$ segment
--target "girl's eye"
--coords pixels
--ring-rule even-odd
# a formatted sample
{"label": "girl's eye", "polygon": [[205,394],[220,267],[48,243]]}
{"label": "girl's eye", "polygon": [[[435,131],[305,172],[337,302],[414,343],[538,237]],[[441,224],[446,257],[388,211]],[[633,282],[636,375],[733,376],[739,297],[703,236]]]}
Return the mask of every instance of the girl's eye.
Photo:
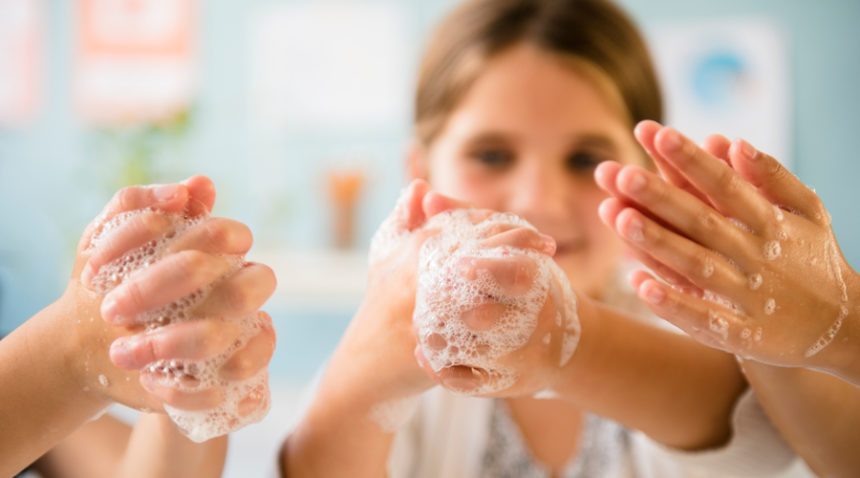
{"label": "girl's eye", "polygon": [[473,160],[490,169],[499,170],[504,169],[512,164],[514,160],[514,157],[512,153],[506,150],[500,149],[487,149],[473,152],[469,155]]}
{"label": "girl's eye", "polygon": [[605,159],[593,153],[585,152],[575,152],[568,157],[566,167],[573,172],[590,172],[594,170],[598,164]]}

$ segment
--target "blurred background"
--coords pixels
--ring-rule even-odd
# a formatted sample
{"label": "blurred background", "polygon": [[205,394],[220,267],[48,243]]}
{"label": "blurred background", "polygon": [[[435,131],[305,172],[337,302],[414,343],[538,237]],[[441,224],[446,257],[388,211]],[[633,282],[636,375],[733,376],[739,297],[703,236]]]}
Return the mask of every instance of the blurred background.
{"label": "blurred background", "polygon": [[[279,277],[279,289],[267,308],[276,321],[280,342],[271,368],[276,408],[264,423],[238,434],[232,445],[227,476],[258,475],[293,415],[300,391],[324,362],[359,302],[364,287],[366,247],[374,230],[390,209],[404,181],[404,155],[411,135],[411,93],[424,38],[455,0],[253,0],[0,0],[0,333],[7,333],[58,296],[65,285],[79,234],[116,190],[128,184],[178,181],[193,174],[208,174],[219,187],[215,213],[239,219],[251,226],[257,240],[250,259],[272,264]],[[679,0],[625,0],[620,2],[642,26],[652,46],[668,101],[669,122],[700,140],[710,131],[743,136],[780,159],[818,191],[832,214],[835,231],[850,263],[860,265],[860,226],[855,209],[860,165],[855,151],[860,103],[860,29],[860,2],[780,0],[702,2]]]}

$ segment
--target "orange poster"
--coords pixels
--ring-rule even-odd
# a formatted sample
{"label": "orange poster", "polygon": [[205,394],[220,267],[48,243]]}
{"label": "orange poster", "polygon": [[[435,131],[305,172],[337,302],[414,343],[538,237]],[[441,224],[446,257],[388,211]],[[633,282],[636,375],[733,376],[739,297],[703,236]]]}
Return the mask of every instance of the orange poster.
{"label": "orange poster", "polygon": [[196,2],[192,0],[77,0],[77,47],[75,89],[76,104],[84,117],[93,123],[133,123],[155,121],[172,116],[190,106],[195,86],[195,70],[194,59],[197,15]]}
{"label": "orange poster", "polygon": [[44,6],[40,0],[0,0],[0,125],[12,125],[24,123],[32,119],[35,115],[41,90],[41,77]]}

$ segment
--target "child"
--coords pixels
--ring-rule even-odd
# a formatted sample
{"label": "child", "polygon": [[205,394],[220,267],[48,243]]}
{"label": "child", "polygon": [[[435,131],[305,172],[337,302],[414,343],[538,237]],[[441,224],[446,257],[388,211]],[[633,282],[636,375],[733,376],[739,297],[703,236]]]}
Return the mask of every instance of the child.
{"label": "child", "polygon": [[[616,284],[622,243],[600,224],[596,207],[605,196],[593,181],[593,169],[602,161],[647,165],[646,156],[630,133],[636,121],[661,117],[659,93],[650,60],[638,32],[623,14],[606,1],[485,0],[466,2],[444,21],[432,39],[421,68],[416,99],[416,142],[408,161],[412,177],[427,179],[435,190],[464,202],[452,202],[420,182],[411,185],[389,222],[399,226],[400,243],[372,261],[368,293],[328,365],[313,403],[285,444],[281,456],[282,472],[287,476],[489,476],[687,476],[702,467],[729,475],[773,473],[782,469],[793,459],[749,395],[738,401],[746,387],[735,359],[633,317],[641,313]],[[450,389],[475,393],[487,384],[484,371],[454,367],[425,372],[415,362],[416,339],[410,319],[414,312],[419,250],[436,233],[431,217],[443,210],[468,206],[518,214],[554,240],[549,248],[533,237],[518,248],[552,256],[575,291],[581,335],[570,361],[559,367],[557,348],[532,339],[506,362],[519,377],[512,387],[493,391],[494,400],[466,397],[432,386],[437,382]],[[460,275],[491,274],[499,285],[520,280],[510,262],[465,262]],[[496,246],[514,247],[529,231],[511,224],[482,239]],[[498,321],[496,295],[487,295],[487,303],[469,313],[480,322]],[[550,327],[552,312],[566,305],[552,298],[539,313],[537,328]],[[396,418],[408,417],[409,397],[426,391],[410,419],[399,428]],[[555,399],[539,401],[531,395],[550,389]]]}
{"label": "child", "polygon": [[[216,195],[210,180],[197,176],[181,184],[127,188],[119,192],[106,207],[102,215],[88,227],[80,241],[72,277],[63,296],[0,341],[0,436],[0,475],[9,476],[42,457],[34,467],[49,474],[61,471],[70,476],[114,476],[131,473],[135,476],[220,476],[226,446],[226,437],[201,445],[190,443],[166,417],[144,416],[132,433],[114,420],[105,418],[86,424],[114,402],[147,411],[162,411],[164,407],[181,411],[206,410],[224,403],[229,397],[227,381],[238,381],[264,372],[274,347],[274,333],[267,316],[260,319],[263,326],[219,368],[215,386],[194,386],[195,373],[178,375],[186,387],[170,386],[165,380],[177,376],[173,368],[187,360],[208,359],[224,352],[241,336],[235,317],[263,314],[257,310],[274,290],[274,278],[267,266],[248,264],[222,279],[228,258],[245,255],[252,239],[245,225],[225,219],[200,220],[182,229],[165,214],[206,215],[211,209]],[[129,276],[106,294],[94,287],[102,270],[130,251],[163,238],[170,238],[163,251],[143,272]],[[211,294],[186,312],[196,320],[176,321],[148,331],[130,319],[178,302],[187,292],[214,287]],[[249,413],[267,404],[267,396],[251,394],[243,410]],[[112,228],[104,225],[130,211],[137,214]],[[155,370],[146,366],[160,361],[170,364],[171,370]],[[128,271],[116,269],[120,277]]]}

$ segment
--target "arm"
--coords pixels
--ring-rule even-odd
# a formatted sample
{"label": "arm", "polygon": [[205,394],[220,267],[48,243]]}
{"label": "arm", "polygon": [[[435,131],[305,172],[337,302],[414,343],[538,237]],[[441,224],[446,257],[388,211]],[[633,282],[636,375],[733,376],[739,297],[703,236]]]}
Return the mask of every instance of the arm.
{"label": "arm", "polygon": [[580,343],[569,365],[562,370],[562,374],[554,389],[565,399],[573,401],[583,408],[613,419],[632,429],[641,430],[655,440],[670,447],[689,450],[715,447],[726,442],[731,434],[730,419],[734,405],[746,385],[733,356],[703,346],[684,336],[651,326],[604,305],[580,298],[580,315],[583,329]]}
{"label": "arm", "polygon": [[[383,428],[373,417],[373,408],[392,400],[398,395],[405,396],[421,392],[433,384],[428,382],[413,387],[382,388],[369,371],[376,369],[378,375],[383,373],[383,360],[377,360],[359,346],[354,346],[345,338],[350,335],[349,329],[331,360],[312,403],[302,420],[284,444],[280,458],[282,474],[287,477],[322,476],[339,476],[372,477],[385,476],[387,460],[395,431]],[[353,320],[353,325],[377,318],[378,309],[369,303],[359,310]],[[413,360],[411,350],[398,350],[389,357],[397,360]]]}
{"label": "arm", "polygon": [[[370,252],[370,274],[367,294],[331,360],[312,405],[283,447],[280,458],[283,472],[286,476],[384,476],[395,431],[408,420],[417,402],[417,395],[432,387],[433,383],[416,361],[416,333],[413,320],[419,271],[419,251],[428,239],[440,233],[436,227],[427,223],[428,218],[449,207],[441,208],[437,202],[444,199],[429,192],[429,186],[424,181],[415,181],[405,192],[392,213],[376,234]],[[485,240],[494,245],[540,250],[547,243],[538,233],[516,226],[488,231]],[[462,220],[480,222],[490,211],[480,211]],[[491,308],[499,305],[492,299],[483,304]]]}
{"label": "arm", "polygon": [[860,394],[860,388],[825,373],[799,368],[776,367],[747,360],[743,365],[743,369],[763,408],[776,428],[780,430],[788,443],[819,476],[854,477],[860,469],[860,458],[855,447],[860,440]]}
{"label": "arm", "polygon": [[147,414],[141,416],[134,428],[115,418],[106,416],[82,426],[38,461],[35,466],[42,475],[49,478],[90,478],[126,476],[162,478],[194,476],[205,477],[217,477],[221,475],[226,454],[227,437],[220,437],[201,444],[193,443],[182,435],[165,415]]}
{"label": "arm", "polygon": [[[686,289],[682,292],[653,281],[649,274],[639,273],[632,280],[640,295],[653,311],[683,328],[704,343],[748,358],[742,367],[763,408],[796,452],[820,473],[829,476],[852,476],[860,465],[853,445],[860,437],[860,389],[832,375],[858,383],[860,328],[860,280],[838,251],[826,211],[816,195],[772,158],[741,141],[731,143],[720,135],[709,138],[703,150],[681,137],[683,147],[671,147],[669,137],[678,133],[646,121],[637,128],[637,136],[671,181],[671,187],[649,179],[644,190],[631,191],[630,176],[612,165],[600,169],[597,182],[616,197],[601,207],[605,220],[622,234],[634,214],[620,215],[619,200],[631,204],[640,211],[639,221],[646,224],[645,240],[632,246],[656,264],[652,268],[663,278]],[[697,245],[673,239],[669,248],[646,238],[671,236],[649,220],[656,215]],[[702,289],[716,290],[742,308],[732,308],[699,299]],[[736,260],[732,268],[704,267],[704,260],[715,257],[708,248]],[[741,219],[751,228],[744,230],[720,227],[724,220],[714,209]],[[733,285],[725,278],[740,270],[752,271]],[[774,255],[760,247],[775,239],[782,245]],[[692,209],[694,215],[709,221],[684,220]],[[734,236],[734,240],[717,243],[712,240]],[[699,235],[706,224],[710,238]],[[663,198],[659,205],[649,198]],[[758,253],[744,256],[743,251]]]}
{"label": "arm", "polygon": [[[250,236],[243,225],[225,220],[204,220],[172,237],[165,255],[109,293],[108,299],[87,287],[86,277],[127,252],[173,231],[164,216],[147,208],[176,213],[201,214],[210,211],[215,194],[210,181],[204,178],[194,178],[182,184],[150,188],[137,187],[124,189],[108,204],[101,219],[94,222],[83,235],[70,284],[62,297],[0,342],[0,379],[4,385],[0,391],[0,475],[10,474],[22,469],[115,401],[134,408],[159,411],[165,403],[183,410],[207,410],[221,402],[225,382],[245,379],[261,370],[270,359],[275,337],[268,317],[261,313],[257,332],[216,371],[222,379],[213,386],[188,392],[159,381],[161,370],[143,370],[148,364],[161,360],[200,360],[216,356],[236,341],[241,330],[229,318],[253,315],[275,288],[270,269],[251,263],[218,283],[212,294],[187,313],[218,320],[184,320],[149,331],[130,319],[182,299],[182,289],[199,290],[210,284],[225,254],[243,255],[250,246]],[[89,249],[90,240],[105,219],[127,211],[144,210],[140,215],[105,232],[107,239]],[[243,410],[261,407],[268,394],[252,393],[242,401]],[[147,453],[146,448],[134,445],[129,454]],[[141,429],[153,430],[146,419]],[[193,374],[182,379],[193,385]]]}
{"label": "arm", "polygon": [[106,408],[110,402],[105,397],[84,391],[84,383],[77,375],[57,372],[68,370],[67,364],[76,357],[74,344],[69,339],[69,335],[60,325],[71,311],[58,302],[39,313],[0,342],[0,405],[0,430],[0,477],[13,475],[37,459],[88,420]]}

